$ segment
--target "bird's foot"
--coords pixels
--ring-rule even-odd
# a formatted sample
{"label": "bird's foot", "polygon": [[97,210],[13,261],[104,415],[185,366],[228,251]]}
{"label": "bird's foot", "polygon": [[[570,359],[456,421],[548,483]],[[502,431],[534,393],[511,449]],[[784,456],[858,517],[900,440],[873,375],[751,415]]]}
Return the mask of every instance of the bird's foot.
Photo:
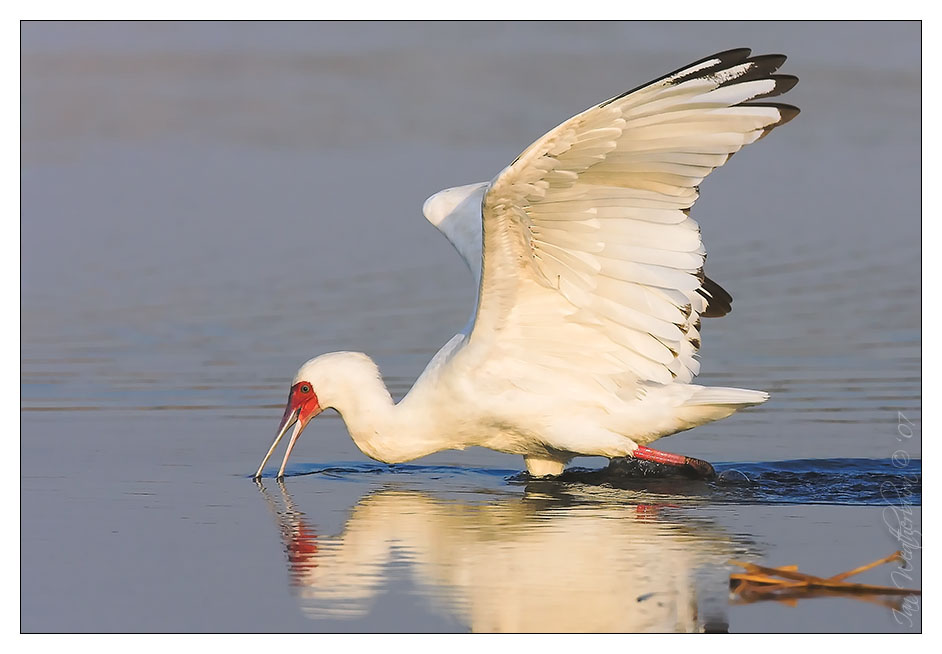
{"label": "bird's foot", "polygon": [[706,480],[715,478],[716,474],[712,465],[708,462],[692,457],[665,452],[643,446],[639,446],[632,454],[633,458],[651,462],[682,467],[696,478]]}
{"label": "bird's foot", "polygon": [[686,457],[685,465],[696,473],[699,478],[709,480],[717,477],[714,467],[709,462],[691,457]]}

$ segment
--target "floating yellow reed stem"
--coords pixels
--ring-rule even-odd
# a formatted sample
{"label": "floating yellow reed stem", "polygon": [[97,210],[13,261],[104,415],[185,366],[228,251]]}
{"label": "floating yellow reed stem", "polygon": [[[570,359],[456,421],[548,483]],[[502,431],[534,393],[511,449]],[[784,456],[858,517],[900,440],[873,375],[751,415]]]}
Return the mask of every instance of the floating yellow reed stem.
{"label": "floating yellow reed stem", "polygon": [[904,560],[901,552],[897,551],[886,557],[827,578],[800,572],[796,565],[772,567],[739,561],[728,562],[744,569],[746,573],[731,573],[730,578],[730,590],[738,599],[737,603],[747,603],[764,600],[776,600],[794,606],[798,599],[813,597],[855,596],[859,599],[893,607],[901,600],[887,601],[872,597],[880,595],[920,595],[922,590],[846,582],[848,578],[883,564]]}

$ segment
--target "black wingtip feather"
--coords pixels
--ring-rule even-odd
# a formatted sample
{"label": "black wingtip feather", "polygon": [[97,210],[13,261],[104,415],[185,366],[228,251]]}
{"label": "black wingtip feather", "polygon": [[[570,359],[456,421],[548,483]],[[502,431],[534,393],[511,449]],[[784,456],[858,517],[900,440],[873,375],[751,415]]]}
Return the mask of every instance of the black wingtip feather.
{"label": "black wingtip feather", "polygon": [[772,107],[778,110],[780,114],[780,119],[775,123],[765,128],[761,136],[757,140],[764,138],[775,128],[785,124],[793,119],[800,113],[800,109],[792,105],[777,103],[754,103],[750,102],[739,106],[749,106]]}
{"label": "black wingtip feather", "polygon": [[714,65],[673,81],[672,84],[678,84],[689,79],[707,74],[712,71],[724,69],[732,65],[746,61],[752,52],[750,48],[736,48],[717,53],[685,65],[667,74],[654,79],[622,93],[602,103],[598,106],[603,107],[642,89],[678,74],[688,69],[696,67],[708,61],[719,60]]}
{"label": "black wingtip feather", "polygon": [[747,71],[720,84],[720,88],[755,80],[763,79],[776,78],[773,74],[779,69],[786,59],[784,55],[761,55],[744,60],[754,64]]}
{"label": "black wingtip feather", "polygon": [[781,95],[792,89],[798,83],[799,78],[793,75],[770,75],[762,77],[774,80],[775,84],[772,90],[766,93],[755,96],[752,100],[756,100]]}
{"label": "black wingtip feather", "polygon": [[660,78],[662,79],[671,77],[691,68],[695,68],[708,61],[717,60],[717,63],[706,68],[702,68],[682,77],[672,80],[672,85],[677,85],[689,80],[701,77],[708,75],[712,72],[725,69],[748,60],[752,50],[748,48],[737,48],[717,53],[686,65]]}
{"label": "black wingtip feather", "polygon": [[757,68],[762,70],[769,74],[773,73],[779,69],[785,62],[787,60],[787,56],[782,54],[766,54],[749,58],[748,60],[757,64]]}
{"label": "black wingtip feather", "polygon": [[683,68],[702,63],[711,59],[719,59],[725,62],[744,60],[749,57],[752,51],[751,48],[743,47],[730,49],[713,54]]}
{"label": "black wingtip feather", "polygon": [[792,105],[775,103],[775,105],[779,110],[781,114],[781,120],[775,125],[778,126],[783,125],[796,117],[801,111],[798,107]]}
{"label": "black wingtip feather", "polygon": [[700,315],[703,317],[721,317],[727,315],[731,310],[732,296],[716,282],[709,278],[704,276],[701,288],[696,290],[706,299],[708,303],[706,311]]}

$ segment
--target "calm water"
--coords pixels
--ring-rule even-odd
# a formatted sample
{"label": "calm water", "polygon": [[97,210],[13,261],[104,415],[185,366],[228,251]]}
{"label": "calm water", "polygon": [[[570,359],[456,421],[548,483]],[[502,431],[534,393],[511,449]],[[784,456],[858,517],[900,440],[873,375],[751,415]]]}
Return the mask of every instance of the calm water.
{"label": "calm water", "polygon": [[[921,526],[920,219],[920,32],[914,23],[488,24],[26,24],[23,29],[22,274],[22,630],[29,631],[502,631],[549,630],[912,631],[921,629],[921,613],[845,598],[739,605],[728,598],[729,558],[742,558],[832,575],[919,542]],[[490,178],[541,133],[587,106],[710,53],[741,45],[791,55],[783,71],[802,78],[786,99],[804,110],[797,120],[740,154],[706,181],[695,209],[709,253],[707,271],[736,297],[731,316],[704,322],[701,382],[768,390],[773,398],[761,407],[661,442],[663,448],[723,463],[726,478],[712,484],[656,480],[642,484],[591,478],[550,485],[518,482],[522,459],[482,450],[442,453],[396,469],[372,463],[354,447],[337,416],[323,416],[304,433],[283,487],[267,478],[259,489],[250,479],[276,428],[288,384],[299,363],[322,351],[364,350],[377,360],[395,398],[402,397],[438,347],[464,325],[473,297],[470,276],[445,240],[420,217],[423,199],[442,188]],[[863,574],[860,581],[893,585],[895,565]],[[919,550],[915,548],[910,580],[900,585],[921,587]],[[577,466],[599,467],[605,460],[579,459]]]}

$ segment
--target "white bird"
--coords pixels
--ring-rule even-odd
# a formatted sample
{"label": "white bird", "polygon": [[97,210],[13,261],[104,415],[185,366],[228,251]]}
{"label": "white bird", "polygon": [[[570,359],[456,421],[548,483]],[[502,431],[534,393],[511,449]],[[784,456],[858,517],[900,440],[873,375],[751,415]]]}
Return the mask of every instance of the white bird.
{"label": "white bird", "polygon": [[314,416],[329,408],[338,410],[358,448],[371,458],[388,463],[406,462],[441,450],[479,446],[522,456],[532,476],[559,475],[574,456],[631,457],[713,473],[707,462],[645,447],[654,440],[722,418],[769,398],[766,392],[691,384],[699,369],[700,317],[726,315],[732,297],[703,274],[705,255],[698,224],[688,216],[702,180],[741,148],[797,115],[795,106],[754,101],[782,94],[798,83],[796,77],[772,74],[786,61],[783,55],[750,56],[748,48],[715,54],[584,111],[542,136],[491,181],[444,190],[427,199],[422,212],[460,252],[478,282],[477,300],[469,324],[440,349],[404,399],[394,404],[376,364],[363,353],[335,352],[307,360],[294,377],[278,434],[256,473],[257,479],[285,432],[296,424],[277,477],[281,478],[300,433]]}

